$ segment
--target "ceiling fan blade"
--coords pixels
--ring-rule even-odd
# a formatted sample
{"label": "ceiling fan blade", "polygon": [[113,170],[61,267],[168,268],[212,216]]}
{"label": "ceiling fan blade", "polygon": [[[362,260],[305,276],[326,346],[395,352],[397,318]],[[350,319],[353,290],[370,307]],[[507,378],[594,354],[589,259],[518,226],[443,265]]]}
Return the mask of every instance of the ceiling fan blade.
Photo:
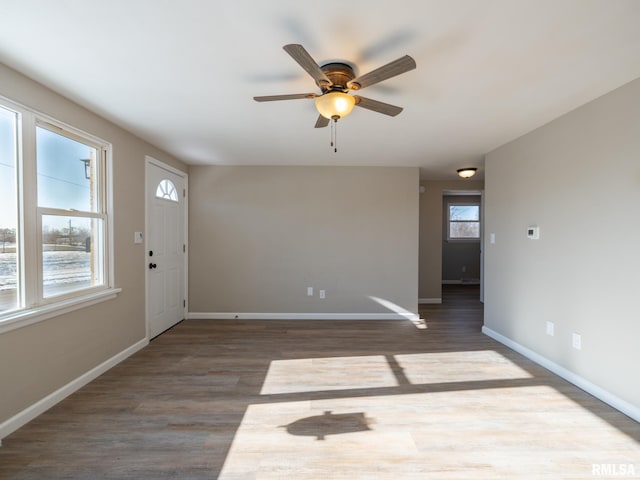
{"label": "ceiling fan blade", "polygon": [[390,116],[395,116],[402,112],[404,108],[393,105],[363,97],[355,95],[353,96],[356,100],[356,106],[370,110]]}
{"label": "ceiling fan blade", "polygon": [[283,95],[261,96],[253,96],[254,100],[258,102],[277,101],[283,100],[306,99],[311,99],[317,97],[318,95],[314,93],[307,93],[303,94],[287,94]]}
{"label": "ceiling fan blade", "polygon": [[317,63],[305,49],[301,44],[287,44],[283,48],[316,82],[320,86],[329,86],[333,84],[321,69]]}
{"label": "ceiling fan blade", "polygon": [[323,128],[328,126],[330,121],[331,120],[321,115],[320,114],[315,124],[315,128]]}
{"label": "ceiling fan blade", "polygon": [[348,88],[355,90],[361,89],[393,77],[399,75],[416,68],[416,63],[414,59],[408,55],[405,56],[398,59],[352,80],[347,84]]}

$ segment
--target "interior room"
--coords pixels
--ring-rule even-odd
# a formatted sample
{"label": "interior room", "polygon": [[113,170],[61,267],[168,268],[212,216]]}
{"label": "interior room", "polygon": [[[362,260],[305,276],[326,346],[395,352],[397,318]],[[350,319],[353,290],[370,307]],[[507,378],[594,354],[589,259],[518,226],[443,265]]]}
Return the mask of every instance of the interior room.
{"label": "interior room", "polygon": [[401,8],[377,1],[327,2],[311,6],[300,2],[107,0],[0,0],[0,478],[354,479],[359,478],[640,478],[640,325],[635,297],[640,290],[640,160],[640,2],[633,0],[409,0]]}

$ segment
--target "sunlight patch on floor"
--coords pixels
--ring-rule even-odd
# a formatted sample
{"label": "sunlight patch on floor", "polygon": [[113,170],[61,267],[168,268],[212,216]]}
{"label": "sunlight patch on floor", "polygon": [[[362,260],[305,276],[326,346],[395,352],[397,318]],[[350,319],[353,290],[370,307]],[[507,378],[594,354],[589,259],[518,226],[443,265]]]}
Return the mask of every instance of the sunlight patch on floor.
{"label": "sunlight patch on floor", "polygon": [[[531,472],[552,474],[560,469],[573,478],[589,478],[593,463],[630,464],[639,448],[620,431],[602,424],[603,420],[585,409],[577,408],[574,402],[552,387],[543,385],[494,388],[444,391],[439,392],[336,398],[310,401],[276,402],[249,405],[235,436],[219,478],[225,480],[241,478],[268,479],[285,478],[306,479],[329,478],[331,470],[338,478],[353,479],[442,478],[530,478]],[[527,400],[533,397],[541,399],[538,409]],[[599,436],[579,434],[595,430],[603,433]],[[573,439],[571,449],[566,451],[567,438]],[[602,452],[603,442],[609,447]]]}
{"label": "sunlight patch on floor", "polygon": [[305,359],[275,360],[270,363],[260,394],[262,395],[305,392],[340,390],[362,388],[393,387],[398,385],[396,378],[384,355],[373,356],[336,357]]}
{"label": "sunlight patch on floor", "polygon": [[425,384],[447,382],[498,380],[532,378],[531,374],[494,350],[479,350],[474,351],[439,352],[408,354],[398,354],[394,356],[403,373],[411,384]]}

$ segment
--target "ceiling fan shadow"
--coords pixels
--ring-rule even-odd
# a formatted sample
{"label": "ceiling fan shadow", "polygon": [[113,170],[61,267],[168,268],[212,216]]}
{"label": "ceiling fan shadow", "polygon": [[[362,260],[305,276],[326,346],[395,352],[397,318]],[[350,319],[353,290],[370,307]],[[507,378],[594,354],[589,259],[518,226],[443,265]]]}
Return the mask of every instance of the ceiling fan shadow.
{"label": "ceiling fan shadow", "polygon": [[357,63],[372,61],[385,56],[390,53],[394,53],[400,47],[408,43],[418,35],[415,32],[406,30],[400,30],[381,39],[360,51],[358,57]]}
{"label": "ceiling fan shadow", "polygon": [[250,83],[258,84],[262,84],[279,83],[293,81],[303,78],[303,74],[292,74],[275,73],[271,74],[268,73],[264,74],[252,74],[245,77],[245,80]]}
{"label": "ceiling fan shadow", "polygon": [[306,44],[311,50],[315,50],[319,49],[317,40],[309,33],[309,29],[305,27],[299,19],[294,17],[288,17],[283,19],[281,23],[283,28],[287,33],[288,37],[291,39],[295,39],[297,43]]}

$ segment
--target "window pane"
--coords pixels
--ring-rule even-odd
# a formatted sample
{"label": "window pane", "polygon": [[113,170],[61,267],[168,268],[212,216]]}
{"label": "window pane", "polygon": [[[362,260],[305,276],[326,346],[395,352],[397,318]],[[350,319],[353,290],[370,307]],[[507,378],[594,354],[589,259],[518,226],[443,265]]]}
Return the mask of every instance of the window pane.
{"label": "window pane", "polygon": [[16,176],[17,154],[17,117],[16,113],[0,107],[0,313],[18,308],[19,304],[18,298],[17,229],[17,199]]}
{"label": "window pane", "polygon": [[42,215],[43,295],[46,298],[104,284],[104,274],[102,266],[104,262],[103,253],[104,223],[101,219],[66,216]]}
{"label": "window pane", "polygon": [[479,221],[479,206],[475,205],[450,205],[449,207],[450,221]]}
{"label": "window pane", "polygon": [[165,179],[158,184],[156,191],[156,197],[172,201],[177,202],[179,201],[178,194],[176,190],[175,186],[171,180]]}
{"label": "window pane", "polygon": [[450,227],[449,238],[480,238],[480,226],[479,222],[451,222]]}
{"label": "window pane", "polygon": [[97,205],[95,169],[97,154],[97,149],[53,132],[41,127],[36,128],[38,204],[41,207],[68,209],[90,212],[97,212]]}

